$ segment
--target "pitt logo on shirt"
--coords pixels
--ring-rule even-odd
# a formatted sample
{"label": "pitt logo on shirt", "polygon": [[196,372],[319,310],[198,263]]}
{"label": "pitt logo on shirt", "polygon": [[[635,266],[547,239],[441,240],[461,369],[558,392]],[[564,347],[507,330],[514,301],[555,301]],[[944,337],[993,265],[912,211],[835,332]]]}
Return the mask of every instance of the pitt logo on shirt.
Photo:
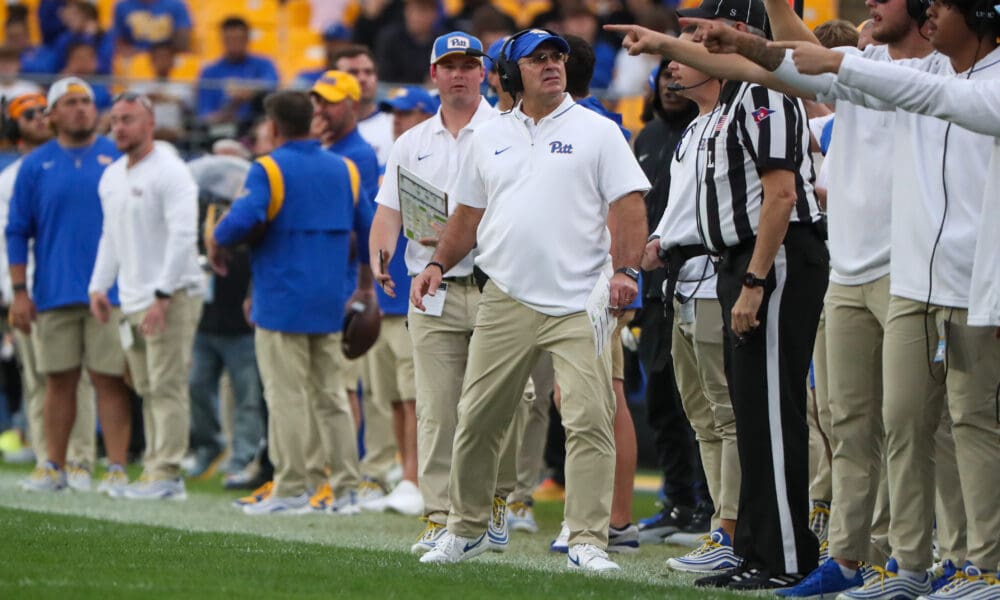
{"label": "pitt logo on shirt", "polygon": [[573,148],[572,144],[565,144],[559,141],[553,141],[549,143],[550,149],[550,153],[557,154],[573,154]]}

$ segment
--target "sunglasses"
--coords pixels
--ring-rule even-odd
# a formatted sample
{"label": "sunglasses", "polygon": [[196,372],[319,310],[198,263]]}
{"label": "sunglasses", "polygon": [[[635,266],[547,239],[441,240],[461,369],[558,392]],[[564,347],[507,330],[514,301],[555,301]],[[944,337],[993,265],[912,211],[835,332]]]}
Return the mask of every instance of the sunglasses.
{"label": "sunglasses", "polygon": [[537,66],[542,66],[548,63],[550,60],[554,63],[566,63],[568,59],[568,54],[561,51],[557,51],[553,52],[545,52],[524,57],[517,62],[523,62]]}
{"label": "sunglasses", "polygon": [[152,112],[153,110],[153,104],[148,96],[136,92],[126,91],[114,96],[112,100],[112,105],[122,101],[127,102],[139,102],[143,107]]}
{"label": "sunglasses", "polygon": [[20,116],[26,120],[30,121],[36,118],[44,115],[44,110],[39,108],[30,108],[23,110]]}

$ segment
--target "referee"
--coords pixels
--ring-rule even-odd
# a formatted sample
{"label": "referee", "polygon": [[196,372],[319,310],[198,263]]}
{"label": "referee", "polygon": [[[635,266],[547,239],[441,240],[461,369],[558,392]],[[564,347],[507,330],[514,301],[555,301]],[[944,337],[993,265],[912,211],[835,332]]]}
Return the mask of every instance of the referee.
{"label": "referee", "polygon": [[[808,427],[806,419],[806,377],[828,279],[828,256],[819,225],[820,213],[813,189],[813,167],[808,150],[809,136],[802,102],[755,84],[728,80],[722,87],[715,115],[698,130],[697,163],[704,173],[697,190],[699,234],[708,250],[719,257],[717,290],[728,335],[728,381],[733,399],[742,482],[733,551],[745,560],[738,570],[697,580],[699,584],[743,590],[791,587],[817,566],[818,542],[808,526]],[[761,2],[710,1],[684,15],[713,19],[736,14],[736,28],[762,35],[767,26],[766,12]],[[622,45],[629,49],[645,33],[632,25],[614,28],[628,35]]]}

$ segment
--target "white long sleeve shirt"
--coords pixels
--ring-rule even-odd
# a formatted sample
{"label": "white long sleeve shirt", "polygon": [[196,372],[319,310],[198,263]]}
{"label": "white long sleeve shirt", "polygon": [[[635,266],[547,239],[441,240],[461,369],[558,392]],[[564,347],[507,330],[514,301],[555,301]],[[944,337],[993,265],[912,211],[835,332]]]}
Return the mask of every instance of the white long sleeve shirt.
{"label": "white long sleeve shirt", "polygon": [[[892,203],[890,292],[896,296],[946,307],[968,308],[973,262],[990,157],[995,139],[938,119],[895,109],[897,105],[838,82],[836,75],[805,76],[796,71],[789,54],[775,74],[788,84],[815,93],[819,101],[844,100],[873,109],[896,112],[892,158],[884,161],[882,177],[892,176]],[[1000,79],[1000,52],[998,48],[978,62],[969,72],[956,73],[947,57],[935,52],[926,58],[898,62],[925,72],[952,78]]]}
{"label": "white long sleeve shirt", "polygon": [[[15,182],[22,163],[23,158],[19,158],[6,167],[0,174],[0,291],[3,303],[9,305],[13,298],[13,292],[6,249],[5,231],[8,220],[8,215]],[[34,262],[33,257],[34,253],[29,251],[27,267],[27,283],[30,287],[33,278]]]}
{"label": "white long sleeve shirt", "polygon": [[170,149],[158,144],[149,154],[131,168],[127,166],[128,156],[120,157],[106,169],[99,183],[99,190],[104,216],[103,229],[89,291],[107,291],[117,280],[123,313],[130,314],[145,310],[154,302],[156,290],[171,294],[183,289],[196,294],[202,293],[203,277],[197,259],[198,187],[184,162]]}
{"label": "white long sleeve shirt", "polygon": [[943,119],[975,132],[994,137],[979,226],[970,288],[968,324],[975,326],[1000,326],[1000,241],[996,238],[1000,228],[1000,109],[1000,80],[958,79],[925,73],[904,66],[883,64],[874,65],[853,57],[845,57],[838,76],[840,82],[897,105],[900,109]]}

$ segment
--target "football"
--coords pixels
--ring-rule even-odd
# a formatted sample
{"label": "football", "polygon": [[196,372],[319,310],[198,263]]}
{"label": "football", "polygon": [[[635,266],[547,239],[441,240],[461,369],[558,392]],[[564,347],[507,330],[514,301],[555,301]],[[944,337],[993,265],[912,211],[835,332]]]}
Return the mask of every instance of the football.
{"label": "football", "polygon": [[358,358],[368,351],[374,344],[380,334],[381,311],[376,300],[372,298],[366,302],[355,299],[348,304],[344,319],[342,343],[342,352],[347,358],[352,359]]}

